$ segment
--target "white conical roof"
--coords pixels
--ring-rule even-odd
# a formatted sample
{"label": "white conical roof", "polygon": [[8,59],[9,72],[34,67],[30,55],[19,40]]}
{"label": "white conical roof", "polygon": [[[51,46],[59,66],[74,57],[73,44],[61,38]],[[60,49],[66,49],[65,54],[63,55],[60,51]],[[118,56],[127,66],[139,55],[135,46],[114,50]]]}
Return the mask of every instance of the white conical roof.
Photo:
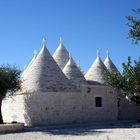
{"label": "white conical roof", "polygon": [[77,85],[85,84],[86,82],[86,78],[85,80],[84,76],[80,70],[77,66],[75,62],[74,61],[71,56],[70,56],[69,60],[65,67],[64,66],[63,72],[66,76],[68,79],[73,80],[71,81]]}
{"label": "white conical roof", "polygon": [[107,51],[107,56],[104,62],[105,65],[107,69],[111,72],[118,71],[118,70],[111,60],[109,56],[109,51]]}
{"label": "white conical roof", "polygon": [[32,63],[33,63],[37,56],[37,52],[35,51],[34,50],[34,55],[32,59],[28,65],[23,72],[21,76],[22,77],[26,74],[26,70],[27,72],[30,67]]}
{"label": "white conical roof", "polygon": [[60,42],[59,47],[58,47],[53,55],[54,60],[55,60],[59,67],[63,70],[63,69],[67,63],[69,59],[69,53],[64,46],[62,40],[62,38],[60,38]]}
{"label": "white conical roof", "polygon": [[97,58],[96,59],[88,71],[85,76],[86,80],[90,81],[94,81],[102,84],[105,83],[105,79],[104,74],[105,76],[105,70],[106,68],[102,61],[100,57],[99,50],[97,53]]}
{"label": "white conical roof", "polygon": [[24,75],[23,80],[23,91],[37,91],[50,92],[69,91],[74,90],[75,87],[72,84],[66,77],[54,60],[49,52],[46,47],[46,41],[44,38],[43,42],[43,46],[41,50],[36,58],[30,66],[30,67],[27,72],[26,70],[26,75]]}
{"label": "white conical roof", "polygon": [[80,61],[78,60],[76,64],[79,69],[84,76],[84,72],[81,68],[80,65]]}

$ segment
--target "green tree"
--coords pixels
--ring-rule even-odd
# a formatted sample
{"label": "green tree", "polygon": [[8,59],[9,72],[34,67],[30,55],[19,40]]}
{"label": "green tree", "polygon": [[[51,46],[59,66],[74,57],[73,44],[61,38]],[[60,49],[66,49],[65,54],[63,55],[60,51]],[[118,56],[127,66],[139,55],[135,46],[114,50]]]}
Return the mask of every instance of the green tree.
{"label": "green tree", "polygon": [[130,16],[127,17],[128,21],[129,32],[128,33],[128,37],[131,38],[133,43],[138,44],[138,43],[140,40],[140,9],[135,9],[137,10],[133,9],[133,11],[137,16],[138,17]]}
{"label": "green tree", "polygon": [[122,65],[123,67],[123,71],[122,75],[117,71],[116,71],[112,73],[108,71],[106,71],[106,75],[105,76],[107,84],[108,85],[112,87],[117,89],[119,92],[117,93],[121,93],[118,95],[122,97],[127,97],[128,100],[137,104],[138,105],[140,105],[140,59],[137,60],[139,61],[134,61],[133,64],[130,57],[128,57],[128,61],[127,63],[123,63]]}
{"label": "green tree", "polygon": [[20,89],[21,85],[20,76],[21,71],[16,68],[15,66],[9,66],[11,65],[4,66],[4,65],[0,67],[0,124],[4,123],[3,122],[2,115],[1,111],[2,101],[6,96],[11,95],[15,92]]}

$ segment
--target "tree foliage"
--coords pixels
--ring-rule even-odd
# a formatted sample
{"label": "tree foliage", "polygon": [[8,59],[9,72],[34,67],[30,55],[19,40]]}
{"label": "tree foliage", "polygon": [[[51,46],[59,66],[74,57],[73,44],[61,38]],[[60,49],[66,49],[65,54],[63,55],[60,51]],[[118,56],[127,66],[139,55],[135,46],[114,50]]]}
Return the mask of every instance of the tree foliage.
{"label": "tree foliage", "polygon": [[12,93],[20,89],[20,83],[21,85],[20,76],[21,71],[16,68],[15,66],[9,66],[11,65],[4,66],[4,65],[0,67],[0,96],[5,97],[7,92],[11,92],[9,93],[14,94]]}
{"label": "tree foliage", "polygon": [[126,97],[131,101],[132,101],[138,105],[140,105],[140,59],[137,60],[139,61],[134,61],[133,64],[130,57],[128,57],[128,61],[129,62],[125,63],[122,64],[123,70],[122,76],[118,71],[116,71],[112,73],[108,71],[106,71],[106,76],[105,76],[107,84],[112,87],[116,88],[121,93],[120,95],[124,97]]}
{"label": "tree foliage", "polygon": [[135,9],[137,10],[133,9],[133,12],[137,14],[138,17],[130,16],[127,17],[128,21],[128,27],[130,28],[128,33],[128,37],[131,38],[133,43],[138,44],[138,43],[140,40],[140,17],[139,19],[140,15],[140,9]]}
{"label": "tree foliage", "polygon": [[21,85],[20,76],[21,71],[16,68],[15,66],[9,66],[11,65],[4,66],[4,65],[0,67],[0,123],[4,123],[3,122],[1,111],[1,107],[3,98],[7,95],[7,93],[13,94],[15,92],[20,89]]}

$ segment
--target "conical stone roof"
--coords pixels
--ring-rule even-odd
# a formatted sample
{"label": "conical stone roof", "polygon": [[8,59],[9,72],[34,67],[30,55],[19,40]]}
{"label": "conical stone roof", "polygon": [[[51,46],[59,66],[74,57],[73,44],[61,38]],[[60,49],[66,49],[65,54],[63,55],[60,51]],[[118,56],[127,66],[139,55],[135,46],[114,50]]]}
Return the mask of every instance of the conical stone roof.
{"label": "conical stone roof", "polygon": [[69,59],[69,53],[64,46],[62,40],[62,38],[60,38],[60,42],[59,47],[58,47],[53,55],[54,60],[55,60],[59,67],[63,70],[63,69],[67,63]]}
{"label": "conical stone roof", "polygon": [[81,68],[80,65],[80,61],[78,60],[76,64],[79,69],[84,76],[84,72]]}
{"label": "conical stone roof", "polygon": [[100,57],[99,50],[97,53],[97,57],[95,61],[94,61],[92,65],[86,74],[85,77],[87,81],[93,81],[103,84],[105,83],[105,79],[104,74],[105,76],[105,70],[106,68],[102,61]]}
{"label": "conical stone roof", "polygon": [[34,51],[34,55],[32,59],[28,65],[23,72],[21,76],[21,77],[25,77],[23,76],[26,75],[26,71],[28,71],[28,69],[29,69],[31,65],[34,61],[36,59],[37,55],[36,51]]}
{"label": "conical stone roof", "polygon": [[76,87],[72,85],[72,84],[66,77],[59,67],[56,63],[55,61],[49,52],[46,47],[46,42],[44,38],[43,42],[43,46],[41,50],[36,58],[30,66],[30,67],[27,72],[26,70],[26,75],[24,75],[23,80],[23,91],[31,91],[31,92],[35,91],[50,92],[69,91],[73,91],[77,88]]}
{"label": "conical stone roof", "polygon": [[71,56],[70,56],[69,60],[65,67],[64,66],[63,72],[66,76],[68,79],[73,80],[71,81],[77,85],[85,84],[86,82],[86,80],[84,76],[80,70],[77,66],[75,62],[74,61]]}
{"label": "conical stone roof", "polygon": [[109,56],[109,51],[107,51],[107,56],[104,62],[104,64],[109,71],[111,72],[118,71],[118,70],[114,64],[113,63]]}

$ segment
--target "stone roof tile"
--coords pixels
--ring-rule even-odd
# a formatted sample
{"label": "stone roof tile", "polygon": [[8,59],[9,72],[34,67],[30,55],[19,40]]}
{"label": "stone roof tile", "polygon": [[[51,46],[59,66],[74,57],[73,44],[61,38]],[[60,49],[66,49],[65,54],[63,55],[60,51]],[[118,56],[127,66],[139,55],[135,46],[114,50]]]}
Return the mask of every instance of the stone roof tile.
{"label": "stone roof tile", "polygon": [[63,70],[63,69],[67,63],[69,59],[69,53],[64,46],[62,40],[62,38],[60,38],[60,43],[58,47],[53,55],[54,60],[55,60],[59,67]]}
{"label": "stone roof tile", "polygon": [[109,51],[107,51],[107,56],[104,62],[104,64],[109,71],[111,72],[118,71],[118,70],[112,61],[109,56]]}
{"label": "stone roof tile", "polygon": [[105,82],[105,77],[104,79],[105,71],[106,68],[102,61],[100,57],[99,50],[97,53],[97,57],[95,61],[94,61],[92,65],[86,74],[85,77],[87,81],[93,81],[98,82],[102,84],[106,83]]}
{"label": "stone roof tile", "polygon": [[30,66],[26,73],[23,77],[23,91],[34,91],[51,92],[68,91],[75,91],[76,87],[77,86],[72,85],[72,83],[66,77],[62,71],[56,63],[55,61],[49,52],[46,47],[46,42],[44,38],[43,45],[43,46],[41,50],[34,61],[33,62]]}
{"label": "stone roof tile", "polygon": [[72,57],[70,56],[69,60],[65,67],[64,66],[63,72],[67,77],[68,79],[73,80],[71,81],[77,85],[85,84],[86,82],[86,78],[85,80],[84,76],[81,71],[77,66]]}

